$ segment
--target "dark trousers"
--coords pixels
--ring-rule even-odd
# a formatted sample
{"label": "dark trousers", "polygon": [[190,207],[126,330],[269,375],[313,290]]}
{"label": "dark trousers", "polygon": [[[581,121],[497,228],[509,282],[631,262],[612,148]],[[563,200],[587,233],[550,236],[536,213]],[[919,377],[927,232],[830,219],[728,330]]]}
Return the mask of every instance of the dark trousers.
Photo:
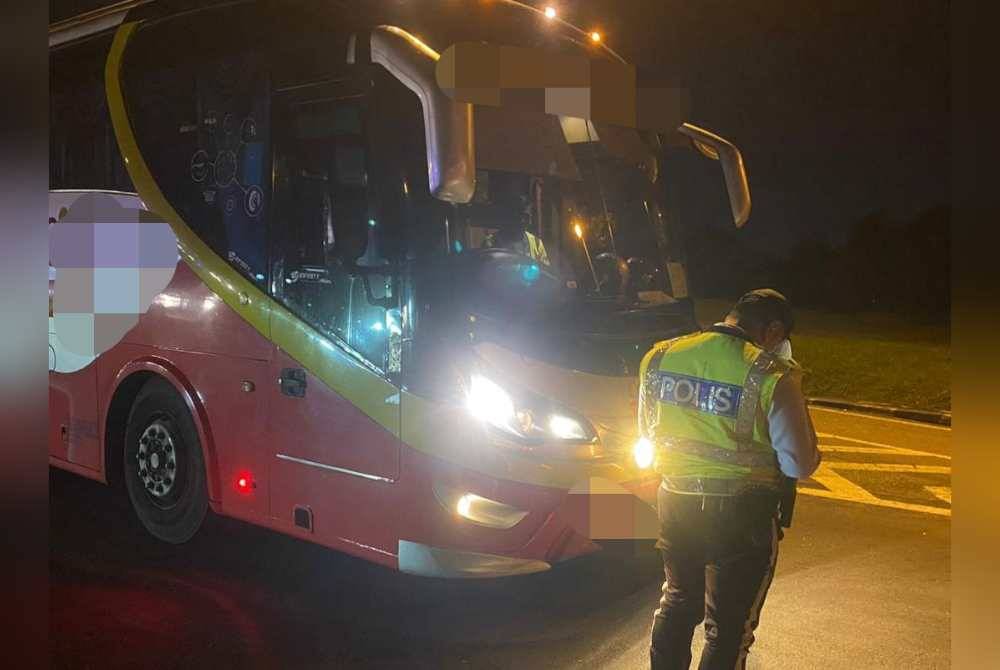
{"label": "dark trousers", "polygon": [[657,545],[662,554],[666,576],[659,608],[656,612],[652,629],[651,664],[653,670],[689,669],[691,661],[691,646],[694,629],[704,618],[706,642],[698,670],[744,669],[765,596],[773,577],[781,532],[777,519],[777,498],[759,494],[750,494],[733,497],[718,497],[670,493],[661,487],[658,496],[658,507],[661,529]]}

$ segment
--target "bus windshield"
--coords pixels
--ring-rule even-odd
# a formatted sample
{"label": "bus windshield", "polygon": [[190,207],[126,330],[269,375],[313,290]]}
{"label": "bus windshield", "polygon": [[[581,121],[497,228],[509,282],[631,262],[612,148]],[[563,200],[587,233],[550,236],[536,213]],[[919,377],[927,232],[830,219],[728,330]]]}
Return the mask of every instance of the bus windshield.
{"label": "bus windshield", "polygon": [[477,166],[475,195],[468,204],[453,205],[445,220],[429,231],[423,224],[419,245],[431,245],[434,252],[418,255],[419,292],[433,304],[491,320],[532,330],[581,333],[662,334],[670,328],[653,315],[682,311],[675,299],[668,269],[680,255],[679,241],[668,225],[658,181],[658,146],[634,129],[598,126],[580,119],[476,107],[475,117]]}
{"label": "bus windshield", "polygon": [[424,229],[416,244],[433,246],[434,252],[417,255],[415,288],[424,312],[416,317],[418,338],[435,329],[445,339],[464,336],[471,327],[478,341],[489,340],[551,363],[602,374],[634,374],[640,357],[654,341],[695,328],[687,303],[675,300],[669,269],[681,255],[677,235],[671,232],[662,202],[657,145],[633,129],[596,126],[583,120],[478,107],[475,114],[477,175],[475,195],[468,204],[453,205],[437,231]]}
{"label": "bus windshield", "polygon": [[614,298],[620,303],[636,306],[669,302],[671,289],[666,266],[673,250],[656,179],[658,168],[657,145],[632,128],[598,127],[582,119],[523,113],[479,106],[476,111],[477,187],[471,203],[456,207],[457,246],[452,242],[450,252],[499,249],[528,258],[532,263],[512,263],[511,275],[519,280],[510,287],[527,288],[545,275],[586,297]]}

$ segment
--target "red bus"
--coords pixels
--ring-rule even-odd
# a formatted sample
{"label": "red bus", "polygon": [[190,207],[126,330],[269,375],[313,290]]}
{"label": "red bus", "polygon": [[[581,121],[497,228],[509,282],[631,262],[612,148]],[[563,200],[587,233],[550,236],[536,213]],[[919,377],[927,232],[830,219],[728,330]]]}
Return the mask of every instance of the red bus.
{"label": "red bus", "polygon": [[[601,481],[643,497],[659,483],[637,441],[635,394],[639,359],[653,342],[697,328],[686,285],[680,223],[672,211],[664,164],[670,152],[662,134],[565,117],[453,102],[433,80],[437,50],[465,41],[585,51],[593,58],[618,58],[607,46],[586,41],[578,29],[519,2],[440,1],[354,2],[261,0],[257,2],[127,2],[52,26],[50,33],[51,105],[51,219],[54,225],[80,194],[94,194],[161,216],[177,237],[178,259],[172,278],[118,343],[90,357],[69,353],[50,328],[50,465],[125,489],[139,521],[157,538],[176,544],[193,537],[209,510],[415,574],[453,577],[514,575],[538,571],[598,548],[578,513],[589,482]],[[723,139],[685,124],[691,147],[721,162],[738,226],[745,221],[750,201],[739,152]]]}

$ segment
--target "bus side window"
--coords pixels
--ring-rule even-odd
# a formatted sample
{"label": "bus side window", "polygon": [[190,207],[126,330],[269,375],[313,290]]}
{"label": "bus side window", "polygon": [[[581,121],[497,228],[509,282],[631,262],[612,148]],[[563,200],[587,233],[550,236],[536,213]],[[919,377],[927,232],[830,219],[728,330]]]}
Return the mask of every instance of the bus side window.
{"label": "bus side window", "polygon": [[337,80],[296,87],[274,94],[275,144],[275,205],[272,229],[273,243],[272,294],[300,317],[327,336],[336,339],[383,371],[388,334],[385,308],[378,303],[386,297],[386,278],[373,273],[363,277],[354,269],[361,262],[368,246],[369,232],[377,223],[369,206],[368,159],[363,120],[364,98],[350,83]]}
{"label": "bus side window", "polygon": [[125,65],[125,83],[130,103],[129,110],[141,151],[156,183],[185,224],[222,258],[256,284],[265,286],[267,260],[266,219],[270,195],[271,172],[266,169],[270,126],[269,77],[257,56],[238,53],[191,63],[163,64],[157,55],[167,37],[154,34],[130,53]]}
{"label": "bus side window", "polygon": [[104,66],[111,41],[111,37],[100,37],[75,45],[59,48],[50,52],[50,156],[49,189],[105,189],[132,192],[134,189],[119,151],[109,115],[104,86]]}

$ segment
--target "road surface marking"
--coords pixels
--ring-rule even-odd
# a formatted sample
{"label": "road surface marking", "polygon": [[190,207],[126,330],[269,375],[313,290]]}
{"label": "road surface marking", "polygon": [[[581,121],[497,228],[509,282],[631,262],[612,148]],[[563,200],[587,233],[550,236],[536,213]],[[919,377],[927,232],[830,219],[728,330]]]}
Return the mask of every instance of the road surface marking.
{"label": "road surface marking", "polygon": [[[914,450],[883,443],[848,437],[830,433],[817,432],[817,437],[822,438],[830,438],[878,447],[883,451],[888,451],[899,454],[927,456],[946,459],[950,460],[951,456],[930,452]],[[819,445],[822,447],[829,447],[834,445]],[[857,452],[861,454],[867,452]]]}
{"label": "road surface marking", "polygon": [[924,488],[934,496],[950,504],[952,503],[952,491],[951,487],[941,486],[925,486]]}
{"label": "road surface marking", "polygon": [[890,450],[880,447],[866,447],[822,444],[818,446],[822,452],[828,452],[870,454],[881,454],[921,456],[933,457],[950,460],[950,456],[912,450],[906,449],[894,449]]}
{"label": "road surface marking", "polygon": [[843,462],[836,461],[825,464],[829,467],[842,470],[886,472],[902,472],[924,474],[950,474],[951,468],[947,466],[935,466],[911,464],[889,463],[865,463]]}
{"label": "road surface marking", "polygon": [[[877,502],[878,498],[863,488],[837,473],[826,464],[821,464],[811,479],[825,487],[827,491],[821,492],[836,498],[856,502],[863,502],[872,503]],[[815,493],[817,489],[802,489],[806,493]]]}
{"label": "road surface marking", "polygon": [[874,500],[850,500],[842,497],[836,493],[830,491],[818,489],[800,488],[799,493],[818,497],[822,497],[839,500],[843,500],[876,506],[926,513],[942,516],[951,517],[951,509],[947,508],[875,498]]}
{"label": "road surface marking", "polygon": [[855,416],[880,421],[898,423],[923,428],[938,430],[950,431],[952,427],[908,420],[850,411],[846,410],[840,410],[816,406],[809,406],[809,411],[818,411],[843,415]]}
{"label": "road surface marking", "polygon": [[[950,508],[880,498],[858,484],[849,480],[837,471],[857,471],[926,474],[951,474],[951,468],[947,465],[927,465],[907,463],[863,463],[843,461],[827,461],[822,463],[810,479],[824,488],[798,488],[802,494],[875,506],[919,512],[951,517]],[[919,451],[824,433],[819,433],[822,437],[846,440],[874,446],[851,446],[820,444],[819,449],[823,452],[877,454],[900,456],[936,457],[951,460],[948,456]],[[923,489],[943,501],[951,505],[951,488],[947,486],[924,486]]]}

